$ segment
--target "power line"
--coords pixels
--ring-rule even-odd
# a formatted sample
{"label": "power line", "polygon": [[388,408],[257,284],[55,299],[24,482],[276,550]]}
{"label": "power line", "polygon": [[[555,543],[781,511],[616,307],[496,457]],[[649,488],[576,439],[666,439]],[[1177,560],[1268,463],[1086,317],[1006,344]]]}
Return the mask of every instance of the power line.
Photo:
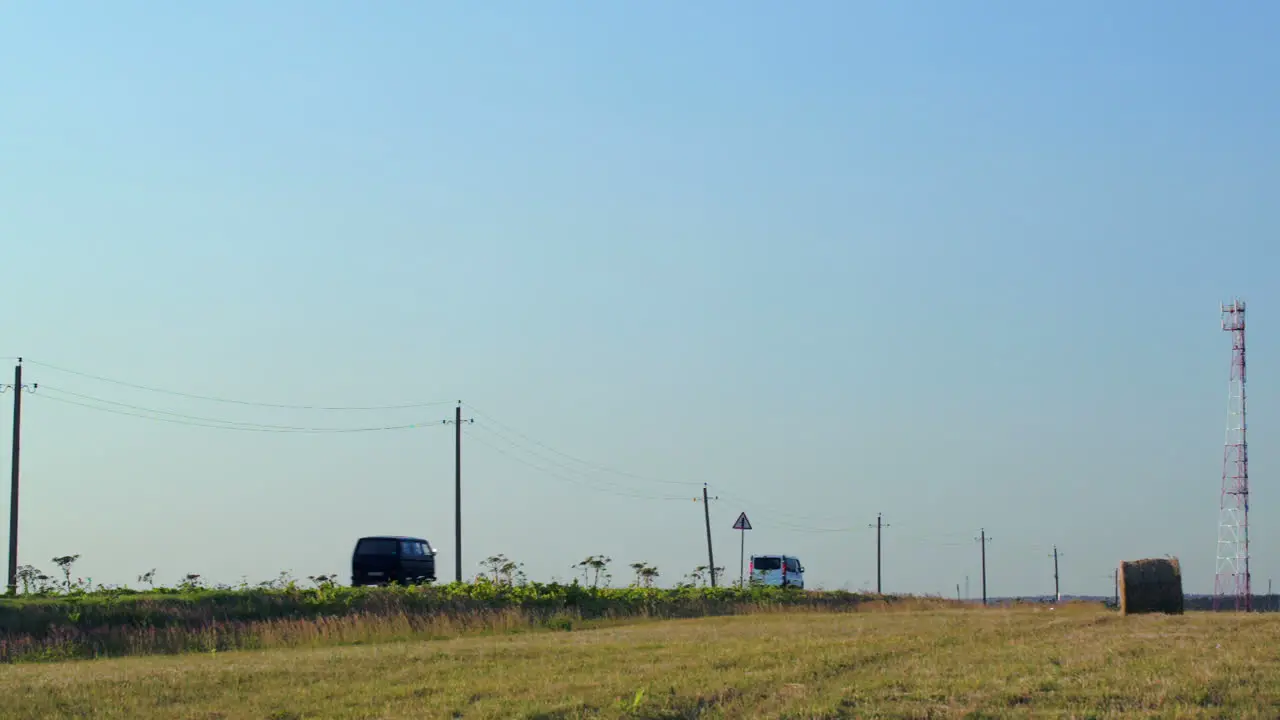
{"label": "power line", "polygon": [[[777,516],[790,519],[802,523],[808,523],[823,524],[834,519],[810,515],[803,515],[792,513],[777,509],[776,505],[739,498],[721,492],[725,499],[741,504],[747,509],[753,509],[771,516]],[[843,527],[820,529],[805,526],[800,529],[818,532],[850,532],[860,530],[860,527]],[[774,523],[784,527],[787,523]]]}
{"label": "power line", "polygon": [[[509,445],[525,452],[543,462],[573,473],[583,473],[581,469],[537,453],[524,447],[506,433],[519,437],[533,445],[555,454],[599,471],[641,480],[682,486],[696,484],[690,482],[657,479],[587,461],[552,447],[500,421],[469,403],[463,403],[476,415],[489,422],[476,424],[477,428],[483,429]],[[827,534],[862,531],[861,526],[841,527],[816,527],[776,521],[772,525],[798,532]],[[476,438],[492,449],[539,470],[570,482],[577,482],[562,475],[514,456]],[[768,507],[767,514],[788,517],[803,523],[818,520],[813,516],[796,515]],[[726,499],[741,503],[748,507],[763,508],[759,504],[734,498],[727,494],[720,493]],[[667,497],[660,498],[623,492],[617,494],[655,499],[683,499]],[[612,487],[619,488],[624,487],[613,483]],[[952,535],[966,535],[969,533],[953,533]]]}
{"label": "power line", "polygon": [[468,431],[468,436],[474,441],[509,459],[536,470],[550,477],[572,484],[607,494],[643,499],[658,500],[676,500],[687,501],[688,497],[678,496],[662,496],[648,495],[626,491],[614,486],[593,483],[565,475],[511,453]]}
{"label": "power line", "polygon": [[[105,407],[54,396],[32,393],[33,397],[41,398],[41,401],[48,401],[85,408],[109,414],[134,417],[160,422],[197,427],[252,432],[316,434],[349,433],[357,433],[414,429],[441,426],[437,422],[365,427],[341,428],[329,428],[259,425],[208,418],[199,418],[153,409],[114,403],[118,405],[123,405],[124,409]],[[179,417],[157,417],[161,415],[176,415]]]}
{"label": "power line", "polygon": [[644,481],[665,484],[684,486],[695,486],[699,483],[683,481],[654,478],[613,468],[589,461],[559,450],[533,438],[510,426],[503,423],[469,403],[465,403],[473,413],[537,446],[573,461],[603,472],[606,472]]}
{"label": "power line", "polygon": [[432,401],[376,406],[335,406],[301,405],[273,403],[221,397],[178,391],[134,383],[61,367],[46,363],[25,358],[24,362],[50,370],[135,389],[191,399],[255,407],[282,409],[325,411],[374,411],[421,408],[451,404],[451,401]]}
{"label": "power line", "polygon": [[568,483],[587,488],[597,492],[641,499],[658,500],[673,500],[688,501],[689,498],[681,496],[658,496],[620,491],[616,488],[605,485],[600,485],[573,478],[527,460],[505,450],[469,431],[465,433],[474,441],[512,460],[536,470],[550,477],[558,479]]}
{"label": "power line", "polygon": [[[54,387],[46,387],[54,392],[90,401],[114,406],[120,410],[53,397],[47,399],[103,412],[183,425],[247,431],[309,433],[365,432],[417,428],[435,423],[421,423],[386,426],[347,428],[322,428],[258,423],[192,415],[120,402]],[[497,427],[523,439],[533,445],[599,471],[646,481],[683,486],[695,484],[690,482],[657,479],[587,461],[543,443],[479,410],[467,402],[470,409]],[[624,486],[601,481],[587,482],[572,478],[516,456],[476,437],[479,442],[495,451],[552,477],[593,489],[608,488],[616,495],[645,499],[672,500],[686,498],[669,496],[657,496],[633,492]],[[500,430],[486,425],[479,426],[508,444],[544,462],[572,473],[583,473],[582,469],[539,454],[525,447]],[[776,525],[800,532],[821,533],[852,532],[856,527],[828,528],[794,525],[783,522]],[[57,368],[63,371],[104,380],[108,382],[186,397],[207,397],[163,390]],[[215,400],[268,407],[288,407],[322,409],[379,409],[375,407],[363,408],[326,408],[318,406],[286,406],[211,398]],[[811,520],[813,516],[802,516],[771,510],[770,512],[803,520]],[[384,407],[416,407],[420,404]]]}
{"label": "power line", "polygon": [[781,528],[797,532],[821,534],[834,533],[845,533],[862,530],[860,527],[836,528],[831,528],[809,527],[776,521],[771,524]]}
{"label": "power line", "polygon": [[210,423],[215,423],[219,426],[235,426],[250,429],[258,429],[278,431],[289,431],[298,432],[316,429],[307,427],[259,423],[198,416],[135,405],[111,400],[46,385],[39,388],[43,391],[49,391],[77,398],[86,401],[95,402],[140,412],[152,413],[195,422]]}
{"label": "power line", "polygon": [[[928,535],[899,537],[899,544],[926,546],[930,548],[953,547],[970,547],[970,542],[950,541],[951,538],[969,537],[969,532],[951,532],[933,533]],[[812,534],[825,534],[863,532],[866,526],[833,527],[817,527],[776,520],[769,520],[766,526],[779,528],[794,532]],[[767,508],[763,505],[749,502],[725,493],[719,493],[725,500],[743,505],[749,510],[753,508],[763,517],[771,517],[775,515],[788,516],[786,513]],[[790,517],[806,519],[802,516],[789,515]],[[763,524],[758,530],[767,527]],[[899,520],[898,525],[903,524]]]}
{"label": "power line", "polygon": [[[822,534],[863,532],[866,526],[823,527],[819,526],[824,519],[817,516],[808,516],[788,513],[762,503],[747,500],[721,491],[720,495],[726,500],[740,505],[765,517],[778,516],[795,520],[802,523],[811,522],[815,524],[798,524],[781,520],[769,520],[770,526],[803,533]],[[943,539],[969,537],[969,532],[949,532],[933,533],[922,536],[905,536],[900,539],[899,543],[918,544],[926,544],[931,547],[969,547],[969,542],[942,542]],[[901,526],[902,521],[896,523]]]}
{"label": "power line", "polygon": [[485,431],[514,449],[527,454],[538,461],[567,472],[585,481],[622,490],[630,491],[635,489],[613,480],[606,480],[594,478],[587,480],[584,476],[589,472],[582,468],[572,466],[539,453],[525,445],[483,423],[477,423],[475,428]]}
{"label": "power line", "polygon": [[[783,522],[773,522],[774,525],[790,527],[805,531],[833,533],[844,532],[863,532],[864,526],[853,526],[811,527],[810,524],[823,525],[840,521],[835,517],[792,513],[778,508],[779,504],[766,500],[750,500],[720,492],[725,499],[742,505],[748,509],[755,509],[759,514],[787,518],[806,525],[793,526]],[[970,536],[970,532],[955,531],[951,532],[932,533],[924,539],[931,539],[945,537],[966,539]],[[908,528],[915,526],[908,520],[905,524]],[[900,520],[895,523],[901,527],[904,523]],[[908,542],[913,538],[907,536]]]}

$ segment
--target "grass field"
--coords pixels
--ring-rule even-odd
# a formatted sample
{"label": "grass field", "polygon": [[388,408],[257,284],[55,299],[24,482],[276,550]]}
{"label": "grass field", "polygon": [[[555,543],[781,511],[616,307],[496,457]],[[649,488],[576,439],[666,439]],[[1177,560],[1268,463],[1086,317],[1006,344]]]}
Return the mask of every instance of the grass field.
{"label": "grass field", "polygon": [[1121,616],[1092,606],[1060,608],[901,610],[832,613],[783,611],[715,618],[649,621],[597,629],[304,649],[229,652],[0,666],[2,717],[205,718],[623,718],[1064,717],[1280,717],[1280,618],[1256,615]]}
{"label": "grass field", "polygon": [[786,608],[834,611],[945,607],[955,603],[938,599],[865,595],[843,592],[808,592],[775,588],[594,588],[572,585],[530,583],[518,586],[478,582],[424,587],[209,590],[173,592],[71,594],[0,599],[0,663],[62,660],[189,652],[273,649],[417,639],[437,639],[471,635],[575,628],[633,619],[675,619],[762,612]]}

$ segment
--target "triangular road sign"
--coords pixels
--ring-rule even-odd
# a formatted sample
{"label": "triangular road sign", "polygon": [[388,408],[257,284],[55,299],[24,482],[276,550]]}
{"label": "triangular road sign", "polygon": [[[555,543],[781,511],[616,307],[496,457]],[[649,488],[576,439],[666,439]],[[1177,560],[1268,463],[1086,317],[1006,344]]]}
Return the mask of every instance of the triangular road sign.
{"label": "triangular road sign", "polygon": [[741,530],[750,530],[752,527],[744,511],[738,517],[732,529]]}

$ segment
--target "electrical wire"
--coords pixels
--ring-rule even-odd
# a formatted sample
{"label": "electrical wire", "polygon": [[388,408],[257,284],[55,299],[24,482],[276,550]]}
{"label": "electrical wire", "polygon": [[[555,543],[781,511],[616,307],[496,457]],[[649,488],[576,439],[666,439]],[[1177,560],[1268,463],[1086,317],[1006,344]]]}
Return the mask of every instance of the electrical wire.
{"label": "electrical wire", "polygon": [[[717,492],[723,499],[740,504],[747,510],[757,511],[761,514],[773,518],[780,517],[784,520],[771,519],[770,525],[804,533],[844,533],[865,532],[876,529],[874,523],[863,525],[822,527],[830,522],[833,518],[810,515],[803,515],[780,510],[773,505],[744,499],[722,492]],[[899,537],[897,542],[925,545],[933,547],[967,546],[969,543],[951,543],[943,541],[959,537],[968,537],[970,533],[966,531],[950,531],[948,532],[936,532],[923,535]],[[895,519],[892,525],[898,528],[911,523]]]}
{"label": "electrical wire", "polygon": [[772,521],[772,524],[784,529],[790,530],[795,532],[819,534],[855,532],[863,529],[858,527],[840,528],[825,528],[807,527],[789,524],[784,522]]}
{"label": "electrical wire", "polygon": [[[824,527],[811,516],[800,516],[784,512],[723,493],[719,493],[723,499],[741,504],[747,509],[769,518],[768,525],[794,532],[810,534],[835,534],[868,532],[875,529],[875,524],[838,527]],[[968,532],[952,531],[919,536],[897,537],[896,542],[919,546],[936,547],[969,547],[971,542],[955,542],[949,540],[963,536],[969,536]],[[776,516],[798,520],[800,523],[776,519]],[[893,525],[901,525],[900,520]]]}
{"label": "electrical wire", "polygon": [[657,496],[624,491],[613,486],[590,483],[562,474],[513,454],[479,437],[473,435],[468,431],[469,438],[487,447],[495,452],[523,465],[527,466],[553,478],[598,492],[619,496],[641,499],[669,501],[673,500],[688,501],[688,497],[670,496]]}
{"label": "electrical wire", "polygon": [[601,472],[605,472],[644,481],[679,486],[698,486],[702,483],[690,481],[683,481],[655,478],[613,468],[586,460],[556,449],[510,426],[505,424],[471,404],[464,402],[463,406],[468,408],[477,415],[487,420],[494,425],[502,428],[541,448]]}
{"label": "electrical wire", "polygon": [[[578,477],[592,472],[583,468],[573,466],[564,462],[540,453],[532,446],[526,445],[489,425],[485,421],[470,424],[471,429],[484,431],[516,450],[526,454],[532,458]],[[589,482],[599,485],[607,486],[629,492],[637,492],[636,488],[629,487],[616,480],[607,480],[599,478],[592,478]]]}
{"label": "electrical wire", "polygon": [[[490,434],[495,438],[500,440],[515,450],[525,453],[534,459],[565,471],[572,475],[579,475],[585,472],[583,469],[575,467],[545,456],[514,440],[484,423],[480,422],[467,426],[469,431],[479,430]],[[614,481],[597,481],[597,484],[605,485],[619,489],[632,490]]]}
{"label": "electrical wire", "polygon": [[[465,407],[488,422],[475,424],[476,428],[483,428],[514,447],[519,448],[542,461],[547,462],[570,472],[582,472],[581,470],[543,456],[521,447],[519,443],[496,428],[501,428],[543,449],[600,471],[642,480],[684,486],[697,485],[693,482],[662,480],[648,477],[625,471],[619,470],[581,459],[556,449],[521,432],[499,421],[470,404],[463,402]],[[865,529],[861,526],[830,528],[797,525],[774,521],[773,524],[799,532],[818,533],[839,533],[860,531]],[[788,516],[803,523],[814,522],[814,517],[797,515],[777,511],[771,508],[767,512],[772,515]],[[730,496],[719,492],[727,500],[738,500]],[[744,503],[759,508],[755,503]]]}
{"label": "electrical wire", "polygon": [[[766,513],[771,516],[777,516],[790,519],[799,523],[807,525],[817,524],[821,525],[829,522],[834,518],[826,518],[810,515],[801,515],[777,509],[775,505],[767,505],[760,502],[742,499],[718,490],[717,492],[723,499],[738,503],[746,509],[754,509]],[[848,527],[844,528],[822,529],[821,532],[847,532],[861,529],[859,527]]]}
{"label": "electrical wire", "polygon": [[[464,407],[494,426],[485,428],[516,448],[520,445],[494,428],[501,428],[542,449],[597,470],[644,481],[683,486],[696,486],[701,484],[696,482],[658,479],[606,466],[579,458],[559,450],[533,438],[518,430],[497,420],[469,402],[462,402]],[[732,500],[763,511],[771,515],[784,516],[803,524],[799,525],[775,521],[772,524],[799,532],[816,533],[838,533],[865,531],[865,526],[841,527],[813,527],[812,524],[823,524],[831,518],[824,519],[809,515],[801,515],[779,511],[774,507],[765,508],[759,504],[741,500],[721,492],[717,491],[725,500]],[[572,472],[582,472],[568,465],[556,462],[544,457],[537,458],[554,464]],[[536,453],[525,450],[536,457]],[[478,423],[475,427],[484,427]]]}
{"label": "electrical wire", "polygon": [[[210,418],[201,418],[109,401],[100,401],[120,406],[121,409],[100,406],[41,393],[33,393],[32,397],[47,401],[76,406],[110,414],[135,417],[159,422],[207,428],[253,432],[316,434],[357,433],[415,429],[429,427],[443,427],[439,422],[385,426],[342,428],[328,428],[266,425],[222,420]],[[158,414],[172,415],[177,417],[157,417]]]}
{"label": "electrical wire", "polygon": [[[90,401],[84,402],[42,394],[43,399],[107,413],[195,427],[254,432],[320,434],[337,433],[358,433],[414,429],[438,426],[436,422],[347,428],[294,426],[247,422],[191,415],[119,402],[42,384],[39,389]],[[22,362],[47,369],[133,389],[191,399],[261,408],[324,411],[369,411],[410,409],[454,404],[451,400],[368,406],[334,406],[270,403],[183,392],[125,381],[24,358]],[[596,463],[557,449],[499,420],[470,403],[461,403],[488,422],[479,426],[511,446],[555,467],[571,473],[583,473],[583,469],[547,457],[522,446],[507,433],[520,438],[532,445],[595,471],[647,482],[687,487],[700,485],[696,482],[656,478]],[[591,482],[569,476],[515,455],[469,432],[472,439],[509,458],[554,478],[601,492],[633,498],[659,500],[688,500],[684,497],[647,495],[633,492],[623,486],[605,481]],[[826,534],[864,531],[864,526],[842,527],[813,527],[816,517],[791,513],[725,495],[725,499],[737,501],[768,514],[792,519],[804,525],[775,520],[770,524],[796,532]],[[960,546],[962,543],[942,543],[946,546]]]}
{"label": "electrical wire", "polygon": [[369,411],[410,409],[453,404],[453,401],[432,401],[387,405],[365,406],[335,406],[301,405],[270,403],[197,394],[172,390],[129,382],[57,366],[39,361],[23,358],[24,363],[55,371],[130,388],[191,399],[247,406],[281,409],[325,411]]}
{"label": "electrical wire", "polygon": [[40,387],[40,391],[51,392],[70,396],[86,401],[104,404],[135,411],[157,414],[197,422],[214,423],[219,426],[227,425],[267,429],[296,431],[304,429],[296,426],[278,425],[229,420],[191,415],[129,404],[97,397],[46,385]]}
{"label": "electrical wire", "polygon": [[[760,504],[744,500],[722,492],[718,492],[722,499],[737,503],[745,509],[756,512],[757,517],[763,516],[770,517],[768,524],[777,527],[798,532],[821,534],[854,532],[862,530],[861,526],[849,527],[814,527],[817,523],[811,522],[811,518],[792,515],[772,508],[767,508]],[[788,517],[804,524],[799,524],[786,521]],[[785,518],[780,520],[774,516]]]}
{"label": "electrical wire", "polygon": [[622,491],[608,486],[590,483],[564,475],[548,468],[529,461],[505,450],[489,442],[467,430],[466,433],[470,439],[483,445],[503,456],[536,470],[548,476],[582,487],[598,492],[632,498],[665,501],[677,500],[688,501],[687,497],[649,495]]}

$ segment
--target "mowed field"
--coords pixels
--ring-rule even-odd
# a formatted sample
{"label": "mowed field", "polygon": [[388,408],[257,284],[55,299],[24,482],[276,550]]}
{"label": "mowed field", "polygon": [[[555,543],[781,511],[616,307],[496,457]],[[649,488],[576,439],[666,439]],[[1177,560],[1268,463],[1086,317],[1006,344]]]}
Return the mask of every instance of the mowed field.
{"label": "mowed field", "polygon": [[0,718],[603,718],[1106,717],[1280,717],[1280,616],[1192,613],[1182,616],[1123,616],[1091,606],[1058,608],[910,610],[847,613],[771,612],[731,617],[658,621],[568,632],[539,632],[371,645],[9,665],[0,668]]}

